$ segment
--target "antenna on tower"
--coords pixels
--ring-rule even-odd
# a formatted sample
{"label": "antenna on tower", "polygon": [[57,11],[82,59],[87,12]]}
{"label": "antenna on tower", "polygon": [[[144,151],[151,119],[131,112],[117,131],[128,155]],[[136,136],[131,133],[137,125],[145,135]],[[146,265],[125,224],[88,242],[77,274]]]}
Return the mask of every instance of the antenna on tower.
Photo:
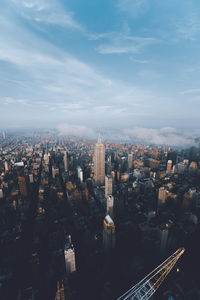
{"label": "antenna on tower", "polygon": [[98,143],[102,143],[102,139],[100,131],[99,130],[98,139]]}

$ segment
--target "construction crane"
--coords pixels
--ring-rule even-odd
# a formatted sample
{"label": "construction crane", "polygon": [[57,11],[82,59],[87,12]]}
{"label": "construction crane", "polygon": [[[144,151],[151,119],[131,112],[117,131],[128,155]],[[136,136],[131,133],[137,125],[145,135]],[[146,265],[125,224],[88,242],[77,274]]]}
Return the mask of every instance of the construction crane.
{"label": "construction crane", "polygon": [[151,298],[151,297],[159,287],[179,259],[181,257],[185,250],[184,248],[180,248],[168,258],[161,264],[150,273],[143,279],[124,294],[119,298],[116,300],[147,300]]}

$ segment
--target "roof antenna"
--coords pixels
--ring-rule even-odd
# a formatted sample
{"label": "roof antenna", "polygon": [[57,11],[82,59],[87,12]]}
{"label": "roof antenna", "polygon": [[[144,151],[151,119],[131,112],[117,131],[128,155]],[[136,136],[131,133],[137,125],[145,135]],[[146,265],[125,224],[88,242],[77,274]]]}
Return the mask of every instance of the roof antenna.
{"label": "roof antenna", "polygon": [[102,140],[100,132],[99,131],[98,138],[98,143],[102,143]]}

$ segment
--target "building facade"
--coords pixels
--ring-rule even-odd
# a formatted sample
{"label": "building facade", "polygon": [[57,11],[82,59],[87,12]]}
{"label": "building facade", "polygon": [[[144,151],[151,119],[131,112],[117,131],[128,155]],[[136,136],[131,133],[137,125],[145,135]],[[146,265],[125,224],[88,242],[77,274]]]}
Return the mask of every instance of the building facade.
{"label": "building facade", "polygon": [[105,252],[109,252],[111,250],[115,248],[116,238],[115,226],[113,221],[109,215],[107,215],[104,220],[103,225],[103,247],[105,251]]}
{"label": "building facade", "polygon": [[105,148],[103,144],[99,138],[98,141],[96,145],[95,144],[94,155],[94,178],[96,183],[99,184],[104,184],[105,176]]}

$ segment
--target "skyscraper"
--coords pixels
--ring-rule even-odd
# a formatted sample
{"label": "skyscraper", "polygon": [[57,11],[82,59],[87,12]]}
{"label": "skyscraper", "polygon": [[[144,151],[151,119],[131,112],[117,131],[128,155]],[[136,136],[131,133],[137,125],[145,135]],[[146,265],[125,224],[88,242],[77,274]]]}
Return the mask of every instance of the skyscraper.
{"label": "skyscraper", "polygon": [[107,213],[108,213],[113,220],[114,217],[113,211],[114,201],[114,197],[112,195],[108,195],[106,198]]}
{"label": "skyscraper", "polygon": [[170,173],[172,170],[172,160],[168,160],[167,162],[167,166],[166,173]]}
{"label": "skyscraper", "polygon": [[27,197],[27,186],[25,177],[21,176],[18,176],[18,181],[20,192],[23,197]]}
{"label": "skyscraper", "polygon": [[166,228],[162,229],[160,231],[160,249],[161,255],[164,255],[166,250],[168,237],[168,229]]}
{"label": "skyscraper", "polygon": [[46,152],[46,154],[44,154],[44,160],[46,165],[50,164],[49,163],[49,156]]}
{"label": "skyscraper", "polygon": [[113,249],[114,249],[115,245],[116,238],[115,227],[114,223],[110,216],[108,215],[107,215],[104,220],[103,225],[103,247],[106,252],[108,252]]}
{"label": "skyscraper", "polygon": [[166,187],[161,187],[159,188],[158,197],[158,204],[159,206],[165,203],[165,202],[167,198],[167,192],[165,188]]}
{"label": "skyscraper", "polygon": [[94,154],[94,178],[97,183],[104,184],[105,176],[105,148],[99,137],[97,144],[95,145]]}
{"label": "skyscraper", "polygon": [[71,236],[69,235],[66,240],[64,252],[65,258],[66,269],[66,273],[69,274],[75,271],[76,271],[75,257],[75,253],[73,245],[71,242]]}
{"label": "skyscraper", "polygon": [[133,153],[129,153],[128,156],[128,169],[132,169],[133,163]]}
{"label": "skyscraper", "polygon": [[68,171],[68,164],[67,153],[68,152],[64,151],[64,155],[63,160],[65,173],[66,172]]}
{"label": "skyscraper", "polygon": [[106,176],[105,177],[105,197],[109,196],[107,195],[112,195],[112,176],[108,175]]}
{"label": "skyscraper", "polygon": [[5,172],[7,172],[9,170],[8,163],[6,160],[4,164]]}
{"label": "skyscraper", "polygon": [[83,172],[81,167],[79,165],[77,169],[78,177],[81,183],[83,182]]}

